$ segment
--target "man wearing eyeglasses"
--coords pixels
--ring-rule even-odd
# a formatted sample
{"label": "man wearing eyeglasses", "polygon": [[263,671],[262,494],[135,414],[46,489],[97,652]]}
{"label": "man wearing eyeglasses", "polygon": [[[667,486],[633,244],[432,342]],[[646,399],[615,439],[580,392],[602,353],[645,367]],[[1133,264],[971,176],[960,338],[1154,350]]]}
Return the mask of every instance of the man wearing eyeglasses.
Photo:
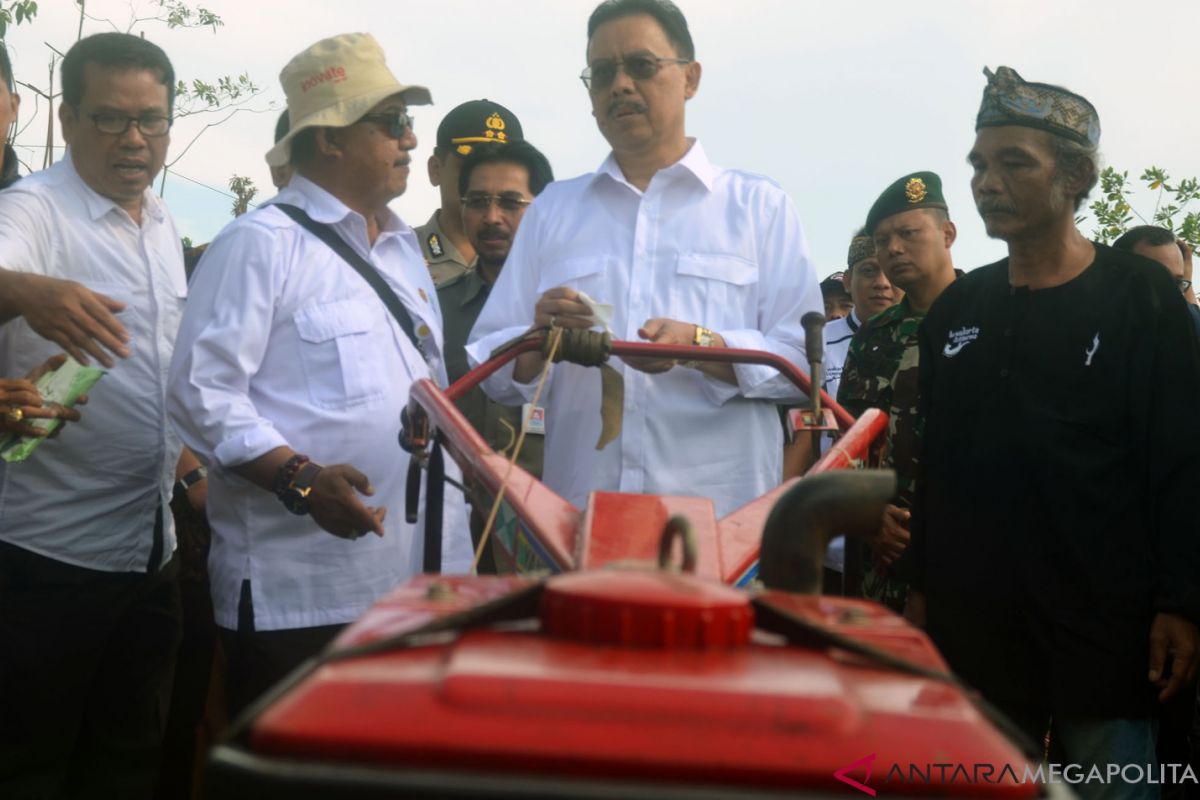
{"label": "man wearing eyeglasses", "polygon": [[[580,294],[614,307],[611,329],[617,339],[767,350],[804,364],[802,314],[823,309],[818,283],[794,206],[777,184],[758,176],[712,165],[698,141],[685,132],[685,104],[699,90],[701,71],[683,13],[668,0],[609,0],[595,9],[588,22],[587,66],[582,75],[597,124],[613,151],[595,173],[551,185],[527,212],[503,271],[472,333],[468,351],[473,363],[485,360],[494,348],[528,329],[553,326],[587,330],[598,324]],[[601,451],[595,449],[601,431],[599,371],[567,363],[553,366],[546,383],[546,483],[580,508],[593,490],[707,496],[722,516],[781,482],[782,432],[773,401],[797,396],[773,369],[757,366],[628,359],[616,366],[624,375],[623,431]],[[490,379],[484,388],[498,401],[513,404],[529,401],[544,362],[532,354]]]}
{"label": "man wearing eyeglasses", "polygon": [[522,125],[513,113],[503,106],[485,98],[462,103],[447,113],[438,126],[435,146],[426,166],[431,184],[438,188],[441,202],[428,221],[415,229],[434,283],[438,286],[468,271],[475,257],[473,245],[465,231],[459,194],[460,170],[464,159],[480,144],[509,144],[523,141]]}
{"label": "man wearing eyeglasses", "polygon": [[[503,268],[527,207],[553,179],[551,167],[544,155],[526,140],[507,145],[479,144],[464,158],[458,178],[464,230],[476,254],[472,269],[438,286],[439,301],[445,318],[446,362],[451,384],[470,371],[465,346],[470,331]],[[535,477],[542,477],[544,427],[538,424],[540,417],[523,414],[522,406],[496,403],[477,387],[456,402],[462,412],[494,450],[508,456],[523,425],[527,434],[516,463]],[[478,547],[487,509],[473,503],[470,521],[473,540]],[[487,550],[480,562],[480,571],[494,571],[494,563]]]}
{"label": "man wearing eyeglasses", "polygon": [[46,311],[74,301],[83,314],[64,313],[56,322],[66,341],[92,340],[98,329],[87,325],[112,317],[107,348],[125,358],[114,364],[98,347],[87,351],[107,362],[109,373],[92,389],[87,413],[51,446],[38,449],[26,462],[0,465],[0,781],[0,797],[78,796],[147,797],[153,792],[166,702],[180,630],[174,529],[168,507],[182,445],[165,418],[166,376],[186,289],[179,233],[164,205],[150,189],[168,150],[175,76],[163,50],[137,36],[109,32],[79,40],[62,61],[62,102],[58,114],[69,150],[59,162],[0,193],[0,264],[24,286],[22,316],[0,328],[0,374],[23,374],[59,350],[39,336]]}
{"label": "man wearing eyeglasses", "polygon": [[[405,455],[397,444],[402,411],[416,379],[446,383],[441,314],[416,235],[387,205],[407,188],[416,137],[409,106],[432,102],[426,87],[402,84],[391,74],[378,43],[368,34],[344,34],[320,41],[293,58],[281,72],[291,128],[267,154],[268,164],[293,166],[292,180],[270,203],[233,221],[211,243],[196,273],[171,370],[169,410],[183,437],[210,468],[209,518],[213,536],[209,562],[214,614],[228,659],[227,694],[234,714],[323,646],[382,595],[421,569],[425,558],[423,508],[416,526],[405,521]],[[461,493],[446,491],[440,570],[457,573],[469,568],[472,554]],[[448,477],[462,477],[453,463],[446,464]]]}
{"label": "man wearing eyeglasses", "polygon": [[1179,241],[1172,231],[1156,226],[1145,225],[1133,227],[1113,242],[1113,247],[1143,256],[1159,263],[1170,272],[1180,291],[1184,296],[1198,337],[1200,337],[1200,308],[1197,304],[1189,273],[1191,255],[1185,244]]}

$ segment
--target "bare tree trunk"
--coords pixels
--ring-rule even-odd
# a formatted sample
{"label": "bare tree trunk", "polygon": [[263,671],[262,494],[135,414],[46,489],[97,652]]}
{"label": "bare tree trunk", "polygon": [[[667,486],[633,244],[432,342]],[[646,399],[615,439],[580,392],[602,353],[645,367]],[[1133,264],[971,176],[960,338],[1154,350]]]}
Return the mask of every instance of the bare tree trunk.
{"label": "bare tree trunk", "polygon": [[49,66],[49,86],[46,96],[48,100],[49,107],[47,129],[46,147],[44,152],[43,169],[48,168],[53,162],[54,121],[53,104],[54,69],[55,59],[52,54]]}

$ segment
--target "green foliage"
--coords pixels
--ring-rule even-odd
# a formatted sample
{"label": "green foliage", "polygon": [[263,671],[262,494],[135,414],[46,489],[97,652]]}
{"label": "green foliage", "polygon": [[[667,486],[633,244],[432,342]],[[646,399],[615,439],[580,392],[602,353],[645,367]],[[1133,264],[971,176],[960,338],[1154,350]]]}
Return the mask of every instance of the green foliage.
{"label": "green foliage", "polygon": [[1164,169],[1152,165],[1143,171],[1138,179],[1149,191],[1156,192],[1154,209],[1149,218],[1136,211],[1129,200],[1135,189],[1130,183],[1128,171],[1119,172],[1111,167],[1104,168],[1100,176],[1101,197],[1089,206],[1097,225],[1092,234],[1098,241],[1107,244],[1135,225],[1146,224],[1159,226],[1169,230],[1195,250],[1200,248],[1200,211],[1187,209],[1190,204],[1200,199],[1200,182],[1195,178],[1182,179],[1175,184]]}
{"label": "green foliage", "polygon": [[12,0],[12,2],[0,2],[0,41],[6,34],[9,24],[20,24],[31,21],[38,12],[38,4],[33,0]]}
{"label": "green foliage", "polygon": [[198,79],[193,79],[190,85],[181,79],[177,84],[175,117],[180,118],[196,113],[220,109],[239,104],[259,94],[261,90],[250,78],[246,72],[236,76],[225,76],[218,78],[215,84]]}
{"label": "green foliage", "polygon": [[190,27],[211,27],[215,33],[217,27],[225,25],[220,17],[202,6],[198,6],[194,9],[177,0],[157,0],[165,15],[159,17],[169,28]]}
{"label": "green foliage", "polygon": [[246,213],[251,201],[256,195],[258,191],[253,182],[250,178],[234,174],[229,181],[229,188],[236,196],[232,208],[232,213],[236,217]]}

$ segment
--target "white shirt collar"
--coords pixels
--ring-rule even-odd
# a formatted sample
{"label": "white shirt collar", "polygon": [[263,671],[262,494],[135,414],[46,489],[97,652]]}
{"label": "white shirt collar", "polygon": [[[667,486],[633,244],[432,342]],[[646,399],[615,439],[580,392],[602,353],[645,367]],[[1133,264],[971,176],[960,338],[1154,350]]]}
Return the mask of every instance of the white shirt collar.
{"label": "white shirt collar", "polygon": [[[92,221],[97,221],[113,211],[120,211],[127,214],[124,208],[111,199],[96,192],[79,174],[74,165],[72,152],[68,147],[61,162],[61,168],[82,191],[87,210]],[[164,205],[151,188],[147,187],[143,192],[142,203],[142,210],[150,215],[157,222],[162,222],[165,217]]]}
{"label": "white shirt collar", "polygon": [[[702,184],[708,191],[712,192],[718,169],[708,159],[702,146],[696,138],[689,137],[690,146],[682,158],[670,166],[660,169],[659,173],[672,177],[681,174],[690,174]],[[602,176],[606,176],[620,183],[629,185],[613,152],[610,152],[594,174],[593,181],[597,180]]]}
{"label": "white shirt collar", "polygon": [[[294,203],[298,199],[304,200],[301,204],[315,221],[327,224],[335,225],[350,218],[354,227],[360,227],[365,232],[366,222],[362,215],[350,208],[329,191],[298,173],[294,173],[287,187],[279,192],[270,202]],[[380,228],[382,234],[402,233],[410,228],[388,207],[383,217]]]}

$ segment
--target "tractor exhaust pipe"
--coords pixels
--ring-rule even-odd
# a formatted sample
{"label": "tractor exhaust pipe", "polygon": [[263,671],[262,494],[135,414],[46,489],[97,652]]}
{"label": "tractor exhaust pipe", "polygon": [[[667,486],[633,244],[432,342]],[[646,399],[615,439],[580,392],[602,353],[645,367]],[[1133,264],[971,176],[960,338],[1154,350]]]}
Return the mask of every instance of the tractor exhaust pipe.
{"label": "tractor exhaust pipe", "polygon": [[848,540],[869,538],[880,531],[885,504],[894,496],[896,485],[895,473],[890,470],[835,470],[803,478],[782,495],[771,510],[764,527],[758,576],[767,588],[803,594],[821,594],[824,557],[829,541],[839,535],[845,535]]}

